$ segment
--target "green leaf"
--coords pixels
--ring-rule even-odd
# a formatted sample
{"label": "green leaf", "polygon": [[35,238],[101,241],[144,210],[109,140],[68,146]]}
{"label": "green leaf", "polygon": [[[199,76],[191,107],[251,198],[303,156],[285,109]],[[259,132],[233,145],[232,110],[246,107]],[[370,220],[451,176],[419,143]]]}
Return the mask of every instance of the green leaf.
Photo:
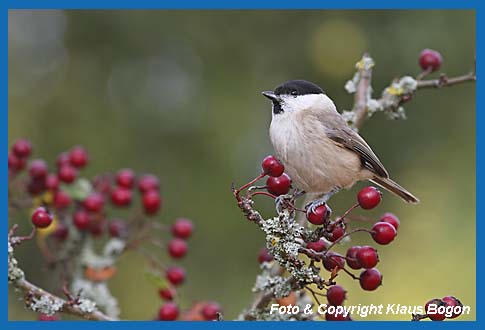
{"label": "green leaf", "polygon": [[63,184],[61,185],[61,189],[67,193],[72,199],[79,200],[83,200],[91,193],[93,189],[91,184],[90,181],[84,178],[80,178],[71,184],[67,185],[68,184]]}
{"label": "green leaf", "polygon": [[146,279],[151,283],[160,288],[163,288],[168,286],[166,280],[158,274],[154,273],[150,271],[146,270],[144,274]]}

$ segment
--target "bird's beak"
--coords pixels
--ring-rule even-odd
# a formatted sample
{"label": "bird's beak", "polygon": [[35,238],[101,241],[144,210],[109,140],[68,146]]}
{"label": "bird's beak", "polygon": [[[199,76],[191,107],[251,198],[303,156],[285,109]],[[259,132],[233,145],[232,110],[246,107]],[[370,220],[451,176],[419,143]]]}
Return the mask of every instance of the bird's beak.
{"label": "bird's beak", "polygon": [[262,95],[273,101],[279,101],[279,97],[278,96],[273,93],[275,92],[269,91],[266,91],[262,92]]}

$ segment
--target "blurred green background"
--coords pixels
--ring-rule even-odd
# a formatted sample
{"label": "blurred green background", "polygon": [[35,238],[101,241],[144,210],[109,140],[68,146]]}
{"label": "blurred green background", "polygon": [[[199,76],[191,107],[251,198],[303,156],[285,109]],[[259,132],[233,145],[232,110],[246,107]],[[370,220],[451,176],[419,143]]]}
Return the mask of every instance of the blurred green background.
{"label": "blurred green background", "polygon": [[[182,262],[188,272],[188,282],[180,289],[185,306],[198,299],[215,300],[223,304],[225,319],[235,318],[252,300],[251,289],[258,273],[257,252],[263,244],[262,233],[240,213],[230,192],[231,181],[241,184],[258,174],[261,159],[272,151],[268,136],[270,104],[260,93],[290,79],[306,79],[320,84],[341,110],[351,108],[353,98],[342,87],[354,72],[354,64],[366,50],[376,61],[373,82],[375,97],[395,76],[419,73],[418,54],[424,48],[438,49],[444,56],[443,71],[451,76],[468,72],[473,66],[475,51],[475,13],[470,11],[312,11],[11,11],[9,15],[9,140],[25,136],[34,142],[36,157],[43,157],[53,164],[56,154],[80,143],[90,151],[91,163],[82,175],[90,177],[96,173],[130,167],[139,172],[153,172],[161,177],[164,202],[160,223],[171,223],[177,216],[187,216],[195,221],[196,231],[190,242],[189,256]],[[348,304],[392,303],[419,305],[434,297],[455,295],[472,308],[472,313],[458,320],[475,320],[475,85],[467,84],[439,90],[422,90],[406,106],[408,121],[387,121],[380,113],[366,123],[361,132],[395,179],[422,199],[418,206],[408,206],[387,193],[378,210],[357,212],[376,217],[389,210],[401,218],[398,239],[388,246],[379,248],[381,262],[378,266],[384,275],[383,286],[374,292],[363,292],[357,283],[342,275],[339,279],[348,291]],[[128,254],[121,259],[119,272],[109,285],[118,298],[124,319],[152,319],[161,303],[154,286],[143,277],[144,262],[137,254]],[[34,244],[23,244],[16,254],[31,281],[51,289],[60,288],[46,270]],[[9,319],[35,319],[35,315],[25,309],[12,289],[9,295]],[[356,188],[339,194],[331,202],[335,214],[344,211],[355,199]],[[267,217],[273,213],[272,202],[263,198],[256,205]],[[355,244],[373,243],[363,234],[355,237]],[[409,316],[387,316],[367,318],[410,320]],[[10,223],[26,220],[12,217]]]}

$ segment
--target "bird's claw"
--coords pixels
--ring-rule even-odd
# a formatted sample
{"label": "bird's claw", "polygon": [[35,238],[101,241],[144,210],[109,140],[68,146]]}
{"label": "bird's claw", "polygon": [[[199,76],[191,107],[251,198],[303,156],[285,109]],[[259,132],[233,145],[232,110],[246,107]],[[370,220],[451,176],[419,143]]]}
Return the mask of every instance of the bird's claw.
{"label": "bird's claw", "polygon": [[325,204],[328,211],[331,212],[331,210],[329,206],[327,204],[326,206],[327,199],[325,198],[321,198],[308,203],[305,205],[305,209],[307,214],[307,216],[311,213],[315,213],[317,208]]}
{"label": "bird's claw", "polygon": [[278,213],[285,209],[287,209],[291,206],[293,205],[293,197],[295,197],[291,194],[284,194],[286,195],[281,195],[276,197],[275,200],[275,204],[276,210]]}

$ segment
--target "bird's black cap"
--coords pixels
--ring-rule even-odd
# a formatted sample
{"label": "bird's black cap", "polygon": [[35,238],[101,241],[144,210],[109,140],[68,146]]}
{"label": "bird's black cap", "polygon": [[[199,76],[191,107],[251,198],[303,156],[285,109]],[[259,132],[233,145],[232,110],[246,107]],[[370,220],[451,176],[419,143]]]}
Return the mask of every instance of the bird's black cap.
{"label": "bird's black cap", "polygon": [[297,95],[320,94],[324,94],[324,91],[317,85],[311,82],[303,80],[291,80],[282,84],[275,89],[274,92],[275,95],[293,95],[297,96]]}

